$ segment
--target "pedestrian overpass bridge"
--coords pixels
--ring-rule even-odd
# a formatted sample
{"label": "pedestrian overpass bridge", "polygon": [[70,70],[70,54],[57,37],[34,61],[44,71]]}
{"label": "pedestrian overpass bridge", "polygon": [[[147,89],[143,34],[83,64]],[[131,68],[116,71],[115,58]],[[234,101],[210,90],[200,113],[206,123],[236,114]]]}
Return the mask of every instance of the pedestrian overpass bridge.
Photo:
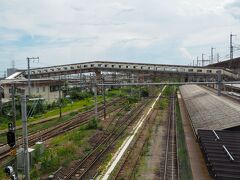
{"label": "pedestrian overpass bridge", "polygon": [[[223,79],[228,80],[235,80],[239,79],[239,75],[229,70],[221,68],[208,67],[190,66],[178,65],[156,64],[138,63],[122,62],[100,61],[90,61],[88,62],[60,65],[45,67],[30,69],[30,74],[31,78],[37,79],[53,77],[57,77],[62,75],[66,75],[84,73],[95,72],[97,77],[101,76],[101,72],[125,73],[135,74],[140,76],[146,74],[154,76],[167,76],[184,78],[184,81],[206,81],[210,79],[217,79],[217,72],[220,71]],[[16,79],[26,78],[28,74],[26,70],[12,76],[12,78],[18,78]]]}

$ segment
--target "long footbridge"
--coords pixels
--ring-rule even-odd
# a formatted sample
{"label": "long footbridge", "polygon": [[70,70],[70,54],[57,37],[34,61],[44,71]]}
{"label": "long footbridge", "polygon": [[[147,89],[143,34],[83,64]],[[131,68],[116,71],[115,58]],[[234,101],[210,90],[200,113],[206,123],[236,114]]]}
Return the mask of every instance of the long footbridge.
{"label": "long footbridge", "polygon": [[[146,74],[154,76],[179,77],[184,81],[206,81],[212,79],[216,79],[219,70],[223,79],[230,80],[235,80],[239,79],[239,75],[229,70],[222,68],[206,67],[192,66],[176,65],[158,64],[136,63],[122,62],[100,61],[92,61],[88,62],[60,65],[45,67],[30,69],[30,73],[31,79],[38,79],[45,78],[54,77],[62,75],[66,75],[92,72],[96,73],[96,76],[100,76],[102,72],[127,73],[133,74],[140,75]],[[13,78],[21,79],[22,78],[26,78],[28,74],[28,70],[25,70],[20,73],[17,73]]]}

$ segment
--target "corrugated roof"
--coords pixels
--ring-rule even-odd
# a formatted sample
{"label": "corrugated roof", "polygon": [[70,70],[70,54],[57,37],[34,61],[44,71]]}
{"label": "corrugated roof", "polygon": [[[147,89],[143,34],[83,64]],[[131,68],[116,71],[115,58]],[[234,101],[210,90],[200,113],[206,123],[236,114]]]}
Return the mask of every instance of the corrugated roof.
{"label": "corrugated roof", "polygon": [[223,97],[220,97],[196,85],[186,85],[179,87],[184,100],[187,109],[194,128],[197,129],[221,130],[238,126],[240,126],[240,105],[237,103]]}

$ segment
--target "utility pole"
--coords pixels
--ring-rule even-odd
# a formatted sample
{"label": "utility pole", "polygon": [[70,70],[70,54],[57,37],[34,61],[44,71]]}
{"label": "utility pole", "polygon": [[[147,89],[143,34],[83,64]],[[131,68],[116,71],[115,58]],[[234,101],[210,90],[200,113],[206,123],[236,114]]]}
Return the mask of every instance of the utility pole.
{"label": "utility pole", "polygon": [[230,37],[230,60],[234,59],[233,58],[233,47],[234,49],[232,42],[232,37],[237,35],[233,35],[231,32]]}
{"label": "utility pole", "polygon": [[219,53],[217,53],[217,61],[218,63],[220,58],[219,57]]}
{"label": "utility pole", "polygon": [[211,64],[213,64],[213,50],[216,48],[211,47]]}
{"label": "utility pole", "polygon": [[199,60],[197,55],[197,66],[199,66]]}
{"label": "utility pole", "polygon": [[82,69],[80,64],[80,91],[82,91]]}
{"label": "utility pole", "polygon": [[28,95],[29,97],[31,93],[30,92],[31,85],[30,78],[30,60],[36,60],[36,58],[39,62],[39,57],[27,57],[28,72]]}
{"label": "utility pole", "polygon": [[96,74],[95,72],[94,85],[94,94],[95,108],[95,118],[98,119],[98,111],[97,98],[97,85],[96,78]]}
{"label": "utility pole", "polygon": [[62,116],[62,102],[61,98],[62,100],[61,95],[61,87],[60,74],[59,77],[59,88],[58,86],[59,94],[59,115],[60,119]]}
{"label": "utility pole", "polygon": [[204,65],[204,55],[206,55],[202,53],[202,68]]}
{"label": "utility pole", "polygon": [[0,115],[2,115],[3,110],[2,97],[3,99],[2,95],[3,91],[2,92],[3,89],[1,85],[0,88]]}
{"label": "utility pole", "polygon": [[[16,110],[15,95],[16,90],[15,85],[13,82],[11,89],[12,93],[12,129],[14,133],[15,139],[15,146],[13,148],[13,152],[17,152],[16,151],[17,149],[16,132]],[[15,169],[15,174],[18,179],[18,175],[17,160],[17,155],[14,153],[14,157],[15,156],[13,160]]]}
{"label": "utility pole", "polygon": [[205,64],[205,62],[209,62],[210,64],[210,59],[206,60],[204,59],[204,55],[206,55],[202,53],[202,68]]}
{"label": "utility pole", "polygon": [[26,102],[26,97],[25,92],[23,96],[22,94],[21,103],[22,120],[23,137],[23,145],[24,153],[23,151],[24,155],[24,170],[25,180],[30,180],[30,172],[29,174],[30,169],[29,160],[28,143],[28,136],[27,123],[27,119]]}
{"label": "utility pole", "polygon": [[[105,86],[103,85],[103,95],[104,105],[103,104],[104,108],[104,121],[106,118],[106,101],[105,90]],[[102,79],[103,80],[103,84],[106,82],[105,81],[104,76]]]}

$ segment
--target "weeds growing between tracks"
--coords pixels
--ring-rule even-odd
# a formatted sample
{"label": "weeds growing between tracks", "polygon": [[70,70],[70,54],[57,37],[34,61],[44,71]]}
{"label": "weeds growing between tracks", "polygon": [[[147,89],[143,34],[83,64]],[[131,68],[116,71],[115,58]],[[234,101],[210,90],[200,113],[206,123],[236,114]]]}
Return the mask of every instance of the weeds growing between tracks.
{"label": "weeds growing between tracks", "polygon": [[180,111],[179,104],[177,101],[176,108],[176,112],[177,124],[178,144],[178,153],[179,163],[180,179],[186,179],[190,180],[193,179],[192,176],[189,160],[189,159],[186,147],[185,138],[182,122],[181,114]]}

